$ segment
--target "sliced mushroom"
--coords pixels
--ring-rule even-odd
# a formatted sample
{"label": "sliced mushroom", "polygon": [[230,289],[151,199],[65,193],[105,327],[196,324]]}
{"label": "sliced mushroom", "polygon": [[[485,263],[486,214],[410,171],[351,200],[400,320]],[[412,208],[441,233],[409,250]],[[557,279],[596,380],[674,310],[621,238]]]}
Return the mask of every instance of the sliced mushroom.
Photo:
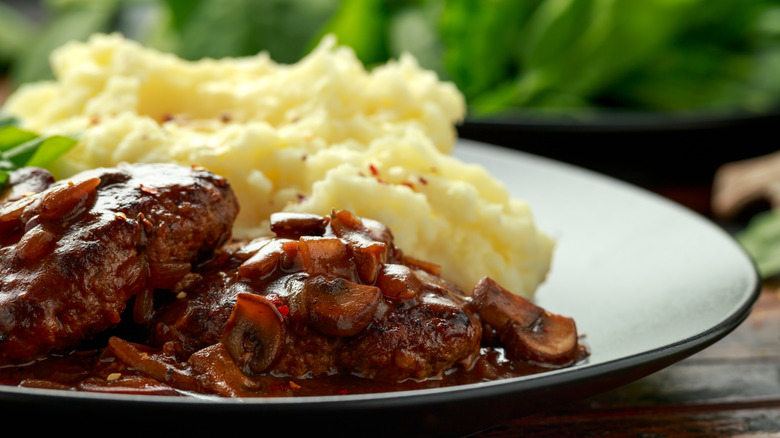
{"label": "sliced mushroom", "polygon": [[222,397],[238,397],[251,395],[251,391],[260,389],[260,384],[245,374],[243,370],[239,368],[224,344],[218,343],[206,347],[192,354],[187,361],[198,374],[205,377],[202,381],[205,389]]}
{"label": "sliced mushroom", "polygon": [[361,218],[354,215],[350,212],[346,210],[332,211],[330,227],[337,236],[344,238],[348,238],[351,236],[356,239],[362,239],[368,242],[377,242],[385,244],[388,248],[392,246],[393,236],[389,228],[384,223],[367,218]]}
{"label": "sliced mushroom", "polygon": [[[262,248],[271,241],[273,240],[273,238],[264,236],[264,237],[255,238],[247,243],[241,243],[239,247],[231,252],[232,255],[237,258],[245,261],[254,255]],[[228,243],[227,248],[231,247]]]}
{"label": "sliced mushroom", "polygon": [[231,356],[244,373],[251,376],[262,372],[269,368],[280,355],[285,331],[282,315],[271,301],[262,296],[243,292],[238,294],[236,303],[226,324],[220,340],[224,344]]}
{"label": "sliced mushroom", "polygon": [[382,294],[378,287],[354,283],[341,278],[314,276],[307,279],[304,286],[304,291],[309,319],[309,324],[323,334],[335,336],[352,336],[366,328],[371,322],[382,298]]}
{"label": "sliced mushroom", "polygon": [[312,276],[322,275],[337,276],[343,278],[351,279],[354,275],[355,269],[346,245],[343,241],[335,237],[325,237],[303,236],[298,242],[298,250],[304,270]]}
{"label": "sliced mushroom", "polygon": [[576,326],[573,319],[548,312],[520,296],[513,294],[486,276],[475,287],[472,293],[472,299],[482,320],[494,328],[509,357],[516,359],[528,360],[546,364],[559,365],[570,363],[575,360],[578,349],[578,339]]}
{"label": "sliced mushroom", "polygon": [[422,283],[410,268],[404,265],[396,264],[383,264],[380,270],[375,284],[382,292],[388,298],[399,300],[414,298],[422,287]]}
{"label": "sliced mushroom", "polygon": [[376,280],[380,268],[387,260],[387,247],[382,243],[376,242],[369,245],[351,245],[350,247],[355,263],[355,267],[360,281],[366,284],[373,284]]}
{"label": "sliced mushroom", "polygon": [[[331,228],[336,236],[346,242],[355,261],[355,267],[361,282],[372,285],[376,280],[380,266],[388,260],[390,245],[392,241],[392,237],[387,229],[377,222],[360,219],[347,211],[343,210],[332,213]],[[370,224],[368,228],[365,223]]]}
{"label": "sliced mushroom", "polygon": [[283,238],[297,239],[302,236],[313,235],[321,236],[325,232],[328,222],[328,218],[319,215],[304,213],[281,212],[277,213],[273,213],[270,218],[270,225],[271,229],[278,237]]}
{"label": "sliced mushroom", "polygon": [[266,242],[250,257],[238,268],[238,276],[243,278],[254,279],[263,278],[270,274],[278,267],[279,267],[285,253],[284,244],[290,242],[296,242],[286,239],[274,239]]}

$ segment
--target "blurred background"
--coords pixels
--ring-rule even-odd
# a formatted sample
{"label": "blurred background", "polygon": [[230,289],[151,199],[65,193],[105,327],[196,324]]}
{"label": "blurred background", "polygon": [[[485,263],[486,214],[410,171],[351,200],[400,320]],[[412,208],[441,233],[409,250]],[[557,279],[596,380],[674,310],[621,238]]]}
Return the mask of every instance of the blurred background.
{"label": "blurred background", "polygon": [[[192,60],[204,57],[247,56],[265,50],[278,62],[291,63],[300,59],[328,32],[336,35],[340,44],[350,45],[368,68],[410,51],[420,63],[458,86],[468,101],[468,119],[458,128],[461,136],[550,157],[605,173],[656,192],[739,231],[758,213],[774,209],[767,191],[773,176],[753,183],[753,190],[735,201],[727,215],[712,210],[715,182],[722,165],[775,152],[775,130],[780,120],[780,0],[220,0],[3,0],[0,6],[0,101],[22,83],[51,78],[47,55],[54,48],[71,39],[85,40],[91,33],[116,31],[145,44]],[[753,241],[780,241],[780,219],[773,220]],[[742,174],[724,183],[738,186]]]}

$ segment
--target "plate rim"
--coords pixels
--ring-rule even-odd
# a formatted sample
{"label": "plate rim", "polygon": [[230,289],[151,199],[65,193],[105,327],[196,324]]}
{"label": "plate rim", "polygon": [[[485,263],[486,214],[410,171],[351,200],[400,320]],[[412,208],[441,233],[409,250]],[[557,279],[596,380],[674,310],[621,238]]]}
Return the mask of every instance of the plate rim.
{"label": "plate rim", "polygon": [[[411,409],[430,409],[436,413],[446,409],[461,409],[484,400],[515,400],[520,393],[548,393],[564,387],[581,386],[579,399],[612,389],[650,374],[702,350],[726,336],[743,322],[749,315],[762,290],[762,285],[756,266],[742,248],[736,247],[750,262],[752,284],[747,284],[741,292],[742,302],[716,324],[704,330],[674,342],[648,350],[595,363],[586,362],[572,367],[529,376],[449,387],[385,393],[286,398],[224,399],[209,397],[182,398],[165,396],[125,395],[92,393],[0,386],[0,406],[28,406],[33,403],[54,408],[63,402],[82,403],[109,409],[118,404],[126,404],[133,408],[186,409],[191,410],[205,408],[224,414],[266,413],[277,415],[293,415],[314,410],[321,414],[329,414],[346,410],[366,413],[367,421],[380,411],[391,409],[407,411]],[[477,141],[461,139],[458,144],[484,147],[497,153],[507,154],[523,159],[540,160],[558,169],[581,172],[589,178],[597,178],[652,197],[695,217],[722,233],[723,238],[733,239],[728,233],[700,215],[658,195],[608,176],[573,165],[544,157]],[[493,415],[508,419],[534,411],[521,403]],[[418,425],[418,430],[426,435],[448,431],[447,426],[439,422]],[[487,426],[496,418],[487,417],[484,423],[472,421],[471,431],[480,425]],[[593,387],[596,381],[600,382],[600,388]],[[620,373],[623,377],[615,379],[615,373]],[[610,375],[613,379],[609,382],[603,381]]]}

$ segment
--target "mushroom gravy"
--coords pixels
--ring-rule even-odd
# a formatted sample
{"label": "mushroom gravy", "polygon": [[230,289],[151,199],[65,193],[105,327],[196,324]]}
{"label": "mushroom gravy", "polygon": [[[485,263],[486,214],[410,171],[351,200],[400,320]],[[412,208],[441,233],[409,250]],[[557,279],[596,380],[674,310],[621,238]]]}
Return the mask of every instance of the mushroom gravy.
{"label": "mushroom gravy", "polygon": [[[510,292],[486,276],[468,295],[441,278],[439,265],[410,257],[394,245],[392,231],[381,223],[340,210],[327,215],[280,213],[271,216],[271,230],[276,236],[213,246],[213,242],[223,242],[229,225],[213,227],[221,233],[209,235],[207,247],[191,240],[187,248],[206,248],[167,260],[162,256],[182,238],[170,228],[183,210],[193,229],[210,224],[216,216],[208,211],[224,203],[233,204],[226,181],[217,178],[214,190],[202,199],[180,184],[156,185],[121,177],[112,183],[100,182],[75,193],[81,202],[63,204],[69,219],[50,229],[67,230],[80,224],[78,217],[94,215],[93,208],[107,208],[101,197],[118,193],[147,199],[141,204],[151,211],[134,211],[131,217],[122,209],[107,212],[131,222],[135,254],[129,259],[148,268],[136,271],[119,318],[107,328],[87,331],[70,343],[40,343],[48,350],[33,356],[11,355],[7,334],[0,340],[0,384],[115,393],[171,395],[203,394],[226,397],[294,396],[378,392],[437,387],[526,375],[576,364],[588,356],[571,318],[553,314]],[[36,210],[14,216],[17,241],[5,243],[2,251],[13,252],[28,232],[42,225],[33,221]],[[40,305],[26,302],[25,282],[3,291],[3,306],[19,308]],[[26,330],[51,324],[51,318],[45,317],[4,329],[20,340]],[[100,257],[87,257],[99,262],[90,268],[93,276],[115,275],[115,263],[99,263]],[[65,311],[87,307],[84,302],[61,296]],[[199,208],[178,209],[183,202],[198,202]],[[46,251],[68,251],[68,247],[50,245]],[[53,188],[45,188],[38,196],[45,199]],[[77,243],[71,250],[90,248]],[[161,207],[166,215],[152,214]],[[198,173],[198,178],[216,178]],[[110,254],[99,254],[111,262]],[[0,205],[9,213],[8,203]]]}

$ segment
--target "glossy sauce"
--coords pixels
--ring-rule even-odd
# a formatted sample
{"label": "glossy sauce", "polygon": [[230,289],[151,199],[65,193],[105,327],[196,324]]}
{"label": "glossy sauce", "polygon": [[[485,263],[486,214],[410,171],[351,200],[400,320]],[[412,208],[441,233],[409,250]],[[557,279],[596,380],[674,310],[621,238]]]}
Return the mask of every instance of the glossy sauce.
{"label": "glossy sauce", "polygon": [[[268,397],[315,396],[379,393],[412,390],[418,390],[476,383],[537,374],[556,368],[546,365],[506,360],[501,349],[483,348],[479,357],[471,370],[453,368],[441,377],[425,379],[420,381],[411,379],[395,382],[384,381],[347,374],[338,374],[329,376],[301,377],[262,375],[254,378],[264,390],[247,396]],[[0,384],[15,386],[121,394],[136,394],[174,396],[188,396],[189,394],[147,377],[127,366],[102,350],[78,351],[66,356],[52,355],[29,365],[0,367]],[[584,349],[579,362],[585,361]]]}

